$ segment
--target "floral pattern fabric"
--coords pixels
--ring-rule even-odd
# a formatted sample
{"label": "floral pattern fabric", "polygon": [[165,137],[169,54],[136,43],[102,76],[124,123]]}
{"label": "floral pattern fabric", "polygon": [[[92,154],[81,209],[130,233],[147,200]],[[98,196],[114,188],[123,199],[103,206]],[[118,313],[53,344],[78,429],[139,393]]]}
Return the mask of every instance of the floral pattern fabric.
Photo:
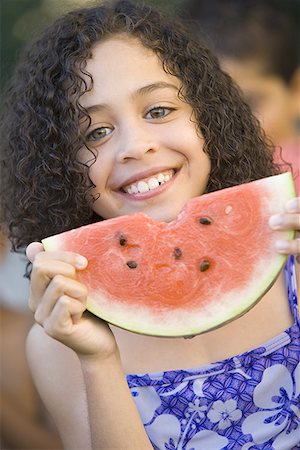
{"label": "floral pattern fabric", "polygon": [[268,342],[263,346],[229,359],[197,368],[138,375],[127,375],[127,380],[147,433],[155,450],[220,450],[225,449],[240,450],[293,450],[300,449],[300,322],[294,272],[294,258],[290,257],[285,269],[289,302],[295,321],[291,327]]}

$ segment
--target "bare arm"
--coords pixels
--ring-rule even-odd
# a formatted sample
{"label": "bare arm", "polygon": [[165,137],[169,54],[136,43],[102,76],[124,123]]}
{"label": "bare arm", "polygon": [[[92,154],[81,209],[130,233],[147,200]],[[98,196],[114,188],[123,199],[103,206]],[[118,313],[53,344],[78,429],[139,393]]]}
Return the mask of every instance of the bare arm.
{"label": "bare arm", "polygon": [[53,419],[63,442],[65,450],[91,449],[90,436],[90,431],[88,419],[86,393],[80,363],[76,354],[70,349],[64,345],[48,336],[40,325],[34,325],[30,331],[27,340],[27,357],[35,384],[46,407]]}
{"label": "bare arm", "polygon": [[92,448],[97,449],[114,450],[118,449],[123,450],[154,450],[147,436],[127,384],[118,354],[113,356],[103,361],[99,360],[95,361],[85,359],[81,359],[82,368],[87,391],[87,395],[90,415],[90,423],[92,434]]}

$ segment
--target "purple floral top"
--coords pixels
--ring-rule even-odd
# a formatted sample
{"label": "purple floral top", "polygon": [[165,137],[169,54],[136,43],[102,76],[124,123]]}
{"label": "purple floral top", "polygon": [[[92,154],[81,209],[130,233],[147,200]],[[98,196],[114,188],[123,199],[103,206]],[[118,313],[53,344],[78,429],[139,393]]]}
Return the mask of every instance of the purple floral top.
{"label": "purple floral top", "polygon": [[147,433],[155,450],[206,450],[237,449],[285,450],[300,449],[300,320],[298,310],[294,266],[294,258],[290,256],[286,268],[286,275],[289,302],[295,321],[291,327],[262,346],[223,361],[188,370],[178,370],[138,375],[128,375],[127,380]]}

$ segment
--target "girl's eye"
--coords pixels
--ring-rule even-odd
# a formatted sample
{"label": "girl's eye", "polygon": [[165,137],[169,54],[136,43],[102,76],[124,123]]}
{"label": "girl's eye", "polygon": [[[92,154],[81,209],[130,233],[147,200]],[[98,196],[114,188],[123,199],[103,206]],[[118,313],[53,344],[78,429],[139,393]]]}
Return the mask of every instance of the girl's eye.
{"label": "girl's eye", "polygon": [[87,136],[87,140],[90,141],[96,141],[100,140],[104,138],[108,135],[113,131],[110,127],[99,127],[90,132]]}
{"label": "girl's eye", "polygon": [[165,117],[174,109],[160,106],[152,108],[145,116],[148,119],[160,119]]}

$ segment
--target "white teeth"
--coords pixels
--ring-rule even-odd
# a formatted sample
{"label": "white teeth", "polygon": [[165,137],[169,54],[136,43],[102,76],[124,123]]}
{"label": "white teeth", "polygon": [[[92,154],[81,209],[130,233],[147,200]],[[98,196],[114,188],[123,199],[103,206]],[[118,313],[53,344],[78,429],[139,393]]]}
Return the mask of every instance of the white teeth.
{"label": "white teeth", "polygon": [[143,193],[149,191],[150,189],[147,183],[143,181],[139,181],[137,184],[137,188],[140,193]]}
{"label": "white teeth", "polygon": [[159,182],[157,178],[152,178],[148,180],[148,183],[147,181],[150,190],[153,189],[157,188],[159,186]]}
{"label": "white teeth", "polygon": [[169,181],[172,177],[173,175],[173,171],[171,175],[171,173],[166,174],[160,173],[155,177],[150,178],[146,181],[140,181],[124,188],[125,192],[129,194],[133,194],[149,192],[147,191],[155,189],[160,186],[159,185]]}

